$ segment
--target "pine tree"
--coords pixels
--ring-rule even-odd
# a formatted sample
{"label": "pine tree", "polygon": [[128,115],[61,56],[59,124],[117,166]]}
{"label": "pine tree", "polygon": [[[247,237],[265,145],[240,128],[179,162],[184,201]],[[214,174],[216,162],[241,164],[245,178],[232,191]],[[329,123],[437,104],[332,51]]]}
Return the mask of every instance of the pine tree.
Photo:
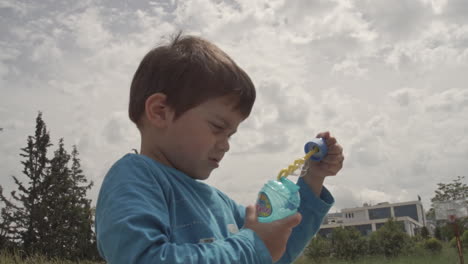
{"label": "pine tree", "polygon": [[[1,210],[0,217],[0,250],[10,250],[16,247],[13,241],[12,235],[14,234],[14,224],[12,216],[12,212],[16,207],[9,201],[5,201],[1,200],[4,204]],[[3,189],[0,185],[0,196],[4,197],[3,196]]]}
{"label": "pine tree", "polygon": [[42,114],[40,111],[36,119],[35,136],[29,136],[27,140],[27,146],[21,149],[22,153],[19,155],[26,159],[21,162],[24,166],[23,173],[27,178],[28,184],[24,185],[17,177],[12,176],[14,181],[18,188],[18,192],[12,190],[11,195],[14,202],[10,202],[4,195],[0,195],[0,199],[9,206],[7,210],[2,210],[2,218],[7,219],[13,223],[9,228],[10,237],[12,241],[18,243],[26,253],[40,252],[38,245],[40,239],[39,234],[40,227],[43,226],[44,217],[39,207],[42,199],[43,191],[41,187],[45,177],[47,167],[49,163],[47,156],[47,148],[51,146],[49,133],[42,118]]}
{"label": "pine tree", "polygon": [[[91,200],[86,198],[86,192],[92,187],[93,183],[88,182],[81,168],[80,161],[77,149],[75,145],[70,156],[64,148],[63,139],[60,139],[57,150],[54,153],[49,172],[46,178],[46,193],[44,197],[43,205],[46,209],[47,228],[42,238],[44,250],[49,257],[56,257],[73,260],[94,258],[97,253],[94,234],[92,229],[93,221],[91,206]],[[68,165],[71,160],[71,167]]]}
{"label": "pine tree", "polygon": [[35,136],[29,136],[25,147],[20,155],[26,159],[22,163],[24,167],[23,172],[28,180],[26,184],[22,183],[17,177],[13,176],[14,183],[18,186],[18,191],[11,191],[12,201],[5,197],[0,186],[0,202],[6,205],[1,209],[0,226],[0,244],[2,248],[12,245],[29,255],[36,253],[47,255],[45,256],[76,260],[83,259],[100,259],[96,245],[96,239],[93,230],[94,210],[91,206],[91,200],[86,198],[86,192],[92,187],[93,183],[88,181],[82,171],[77,149],[75,145],[70,156],[65,149],[63,138],[59,140],[58,148],[54,151],[54,155],[51,160],[47,158],[47,148],[51,146],[49,134],[40,112],[36,120],[36,127]]}
{"label": "pine tree", "polygon": [[69,249],[69,245],[66,244],[70,226],[70,209],[72,196],[70,192],[73,187],[70,174],[70,170],[68,167],[70,156],[64,148],[63,138],[59,140],[58,149],[54,152],[54,156],[50,162],[50,167],[42,184],[42,188],[44,191],[43,199],[40,207],[45,219],[40,230],[40,246],[45,254],[50,257],[62,257]]}
{"label": "pine tree", "polygon": [[74,144],[71,156],[72,164],[70,173],[72,184],[72,188],[71,192],[72,196],[72,202],[70,210],[71,216],[70,221],[71,229],[74,235],[69,236],[70,241],[68,243],[73,258],[86,258],[88,259],[97,257],[97,253],[95,241],[96,241],[94,233],[92,229],[93,225],[93,211],[91,207],[91,200],[86,198],[86,193],[93,186],[93,182],[88,182],[81,168],[80,159],[78,158],[79,152]]}

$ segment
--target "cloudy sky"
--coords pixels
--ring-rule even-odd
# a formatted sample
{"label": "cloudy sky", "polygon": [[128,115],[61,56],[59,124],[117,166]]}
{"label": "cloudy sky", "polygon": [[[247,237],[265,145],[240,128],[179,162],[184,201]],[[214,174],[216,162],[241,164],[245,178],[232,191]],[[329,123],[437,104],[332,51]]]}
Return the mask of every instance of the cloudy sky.
{"label": "cloudy sky", "polygon": [[86,174],[96,185],[88,194],[95,202],[103,177],[113,162],[139,145],[139,133],[126,116],[130,81],[141,59],[149,49],[168,40],[178,30],[203,37],[217,44],[249,73],[257,88],[258,97],[251,116],[232,139],[231,150],[208,181],[241,203],[247,205],[255,202],[257,192],[266,181],[275,177],[279,170],[303,155],[303,144],[322,130],[330,130],[345,149],[345,166],[338,176],[326,179],[326,185],[337,199],[333,211],[369,203],[410,201],[422,197],[426,210],[438,182],[451,182],[457,175],[468,175],[468,2],[463,0],[333,0],[304,0],[298,1],[264,0],[110,1],[34,1],[0,0],[0,127],[5,128],[0,133],[0,184],[9,192],[15,187],[10,175],[21,176],[20,149],[26,145],[27,135],[33,135],[37,111],[42,111],[54,145],[63,136],[67,147],[77,144]]}

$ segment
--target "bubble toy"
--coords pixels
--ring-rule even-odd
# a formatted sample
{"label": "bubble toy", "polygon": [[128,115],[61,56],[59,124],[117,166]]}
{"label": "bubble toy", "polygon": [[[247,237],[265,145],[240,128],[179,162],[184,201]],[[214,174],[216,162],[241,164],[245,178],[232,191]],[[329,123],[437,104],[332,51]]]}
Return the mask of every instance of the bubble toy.
{"label": "bubble toy", "polygon": [[[256,205],[258,221],[265,223],[281,219],[287,217],[296,213],[300,203],[299,187],[293,182],[286,178],[291,175],[293,175],[301,177],[304,176],[308,168],[303,167],[306,161],[309,159],[313,161],[320,161],[326,156],[328,149],[324,139],[320,138],[317,138],[305,144],[304,149],[306,155],[302,158],[296,160],[286,168],[281,170],[278,175],[276,180],[269,180],[259,192]],[[299,175],[294,174],[295,171],[301,167],[301,174]]]}

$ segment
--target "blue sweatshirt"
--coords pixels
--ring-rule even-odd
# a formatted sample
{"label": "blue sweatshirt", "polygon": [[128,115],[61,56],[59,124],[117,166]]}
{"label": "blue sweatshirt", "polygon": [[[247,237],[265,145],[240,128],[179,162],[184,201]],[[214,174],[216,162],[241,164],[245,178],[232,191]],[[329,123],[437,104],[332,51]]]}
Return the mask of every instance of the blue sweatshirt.
{"label": "blue sweatshirt", "polygon": [[[168,167],[143,155],[127,154],[113,165],[107,174],[101,186],[96,209],[96,228],[98,249],[102,257],[110,264],[151,263],[273,263],[267,247],[253,230],[244,228],[245,207],[238,205],[225,194],[213,187],[192,178],[174,168]],[[319,228],[323,218],[334,202],[333,198],[326,188],[323,188],[320,198],[316,197],[306,184],[300,179],[298,183],[300,187],[301,203],[299,211],[302,215],[302,222],[293,231],[288,241],[286,252],[278,263],[290,263],[298,256]]]}

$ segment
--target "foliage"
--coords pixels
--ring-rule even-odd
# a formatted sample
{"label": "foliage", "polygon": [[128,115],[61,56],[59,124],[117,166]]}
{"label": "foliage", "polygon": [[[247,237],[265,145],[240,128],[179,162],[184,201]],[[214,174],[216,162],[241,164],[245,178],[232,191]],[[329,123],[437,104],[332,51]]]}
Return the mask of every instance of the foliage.
{"label": "foliage", "polygon": [[[438,228],[437,226],[435,232],[435,237],[440,240],[446,241],[450,241],[451,239],[455,237],[454,223],[442,222],[440,222]],[[460,235],[467,230],[468,224],[468,218],[463,218],[465,219],[457,219],[456,222]]]}
{"label": "foliage", "polygon": [[0,199],[5,205],[1,210],[0,243],[8,243],[25,254],[25,257],[40,254],[50,258],[60,258],[72,260],[83,259],[94,259],[98,258],[93,228],[93,211],[90,200],[86,198],[86,193],[91,187],[93,183],[89,183],[83,174],[78,156],[78,151],[74,145],[71,155],[65,150],[63,138],[59,140],[58,148],[54,151],[52,160],[47,157],[48,148],[52,146],[45,122],[41,119],[43,114],[39,113],[36,119],[36,127],[35,136],[29,136],[26,147],[22,149],[21,156],[25,159],[21,162],[24,166],[23,173],[28,181],[24,184],[18,177],[12,176],[18,190],[11,192],[12,201],[6,198],[0,190]]}
{"label": "foliage", "polygon": [[341,259],[350,260],[354,260],[366,250],[366,241],[365,239],[358,230],[352,227],[340,227],[333,230],[331,236],[331,241],[333,249],[333,255]]}
{"label": "foliage", "polygon": [[0,263],[5,264],[71,264],[75,263],[86,264],[105,264],[105,262],[99,261],[94,261],[80,260],[79,262],[75,261],[67,260],[56,258],[52,258],[41,255],[36,254],[29,256],[22,256],[17,252],[12,252],[0,251]]}
{"label": "foliage", "polygon": [[430,252],[434,254],[439,253],[441,252],[442,248],[442,243],[438,240],[434,238],[428,238],[424,243],[424,248]]}
{"label": "foliage", "polygon": [[[12,217],[12,212],[13,208],[11,203],[8,201],[4,201],[0,198],[0,202],[3,202],[3,206],[0,212],[0,248],[3,249],[8,250],[12,250],[16,246],[12,240],[12,238],[14,223]],[[0,197],[3,197],[3,189],[0,185]]]}
{"label": "foliage", "polygon": [[456,237],[453,237],[450,241],[449,243],[450,247],[456,248],[457,246],[457,242]]}
{"label": "foliage", "polygon": [[397,256],[401,254],[405,248],[410,247],[412,242],[410,238],[403,230],[403,228],[400,222],[397,222],[390,218],[382,227],[375,232],[370,235],[369,242],[369,250],[371,254],[378,254],[383,255],[387,257],[393,257]]}
{"label": "foliage", "polygon": [[304,254],[308,257],[315,260],[319,260],[324,258],[329,257],[332,252],[332,245],[330,240],[319,235],[316,235],[311,241],[307,247],[306,248]]}
{"label": "foliage", "polygon": [[[460,236],[460,238],[463,248],[468,249],[468,230],[464,230],[466,231]],[[449,243],[450,247],[456,248],[457,246],[457,242],[456,237],[453,237],[450,241]]]}
{"label": "foliage", "polygon": [[462,235],[461,237],[461,241],[464,248],[468,248],[468,230],[465,230]]}
{"label": "foliage", "polygon": [[427,239],[429,238],[429,232],[427,228],[428,227],[423,226],[421,229],[421,233],[420,234],[422,238]]}
{"label": "foliage", "polygon": [[[331,257],[324,259],[319,262],[304,256],[295,261],[294,264],[310,264],[314,263],[331,264],[369,264],[373,263],[380,264],[430,264],[453,263],[459,263],[458,254],[456,249],[448,247],[443,241],[442,243],[443,245],[442,251],[438,254],[432,254],[427,251],[423,246],[423,242],[420,241],[421,245],[417,252],[410,254],[403,254],[396,257],[388,258],[382,255],[371,255],[361,256],[353,262],[347,260],[343,260]],[[468,256],[468,251],[464,251],[466,263],[466,256]]]}
{"label": "foliage", "polygon": [[29,136],[27,140],[27,146],[21,149],[22,153],[19,155],[25,159],[21,162],[24,166],[23,173],[27,180],[27,185],[23,184],[17,177],[12,176],[15,183],[18,187],[18,191],[11,191],[12,202],[1,193],[0,199],[6,204],[8,210],[2,210],[2,219],[8,222],[8,226],[5,227],[6,235],[12,243],[20,244],[25,251],[30,252],[40,251],[39,244],[41,231],[44,226],[44,215],[40,208],[44,191],[41,186],[46,177],[47,166],[49,162],[47,155],[47,148],[52,145],[50,139],[45,123],[42,119],[42,115],[40,112],[36,120],[35,136]]}
{"label": "foliage", "polygon": [[436,226],[435,230],[434,231],[434,237],[438,239],[438,240],[442,240],[442,235],[441,228],[440,226]]}
{"label": "foliage", "polygon": [[431,200],[431,202],[435,202],[448,201],[464,199],[468,197],[468,185],[462,182],[465,177],[466,176],[459,176],[451,183],[446,184],[442,183],[437,183],[438,187],[435,191],[435,195]]}

